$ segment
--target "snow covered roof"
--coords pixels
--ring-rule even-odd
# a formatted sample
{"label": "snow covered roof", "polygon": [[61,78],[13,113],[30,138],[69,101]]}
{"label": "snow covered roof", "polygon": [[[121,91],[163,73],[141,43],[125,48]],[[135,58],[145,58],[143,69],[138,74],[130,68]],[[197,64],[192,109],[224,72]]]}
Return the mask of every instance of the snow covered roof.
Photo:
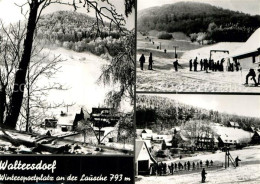
{"label": "snow covered roof", "polygon": [[224,143],[231,143],[229,144],[237,143],[241,143],[242,140],[248,142],[250,142],[252,137],[251,132],[246,131],[241,129],[236,129],[229,127],[215,126],[215,128],[216,132]]}
{"label": "snow covered roof", "polygon": [[260,136],[260,131],[255,131],[259,136]]}
{"label": "snow covered roof", "polygon": [[61,116],[57,118],[58,120],[57,125],[72,126],[73,124],[74,119],[75,117],[75,113],[74,115],[70,114],[62,116]]}
{"label": "snow covered roof", "polygon": [[249,38],[243,45],[234,51],[235,52],[230,53],[230,57],[235,57],[240,56],[254,52],[256,52],[260,47],[260,28],[258,28]]}
{"label": "snow covered roof", "polygon": [[73,126],[73,123],[75,119],[76,115],[76,114],[81,113],[81,108],[77,107],[70,107],[69,111],[68,109],[67,111],[69,112],[63,111],[62,110],[59,114],[55,115],[58,116],[55,118],[59,121],[57,121],[57,125],[69,126]]}
{"label": "snow covered roof", "polygon": [[153,140],[164,140],[169,139],[173,136],[169,135],[153,135]]}
{"label": "snow covered roof", "polygon": [[140,136],[141,136],[143,129],[136,129],[136,134]]}
{"label": "snow covered roof", "polygon": [[144,140],[145,143],[148,148],[151,148],[152,147],[151,142],[150,140]]}
{"label": "snow covered roof", "polygon": [[153,133],[152,130],[148,129],[143,129],[142,133],[152,134]]}
{"label": "snow covered roof", "polygon": [[143,148],[144,149],[147,151],[144,153],[148,153],[148,154],[150,158],[150,160],[151,160],[156,163],[156,161],[152,156],[149,150],[148,149],[148,148],[145,141],[141,140],[135,140],[135,160],[138,160],[140,154]]}
{"label": "snow covered roof", "polygon": [[176,126],[170,130],[172,131],[176,130],[177,132],[180,131],[180,127],[179,126]]}
{"label": "snow covered roof", "polygon": [[240,127],[240,125],[236,122],[229,122],[231,126],[236,127]]}
{"label": "snow covered roof", "polygon": [[146,133],[142,133],[141,136],[143,139],[150,139],[157,135],[157,133],[150,133],[152,134]]}
{"label": "snow covered roof", "polygon": [[138,158],[139,155],[143,146],[144,143],[145,145],[145,142],[141,140],[136,140],[135,143],[135,158]]}
{"label": "snow covered roof", "polygon": [[181,139],[184,141],[189,141],[189,139],[184,135],[182,131],[181,130],[180,135]]}

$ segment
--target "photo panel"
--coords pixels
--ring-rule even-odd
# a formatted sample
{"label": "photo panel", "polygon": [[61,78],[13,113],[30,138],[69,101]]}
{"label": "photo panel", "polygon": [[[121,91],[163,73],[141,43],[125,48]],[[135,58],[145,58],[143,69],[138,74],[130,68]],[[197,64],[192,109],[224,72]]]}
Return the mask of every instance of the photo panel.
{"label": "photo panel", "polygon": [[145,0],[139,0],[137,8],[137,69],[136,86],[138,92],[146,91],[169,92],[195,92],[206,93],[210,92],[221,93],[259,93],[260,71],[259,67],[260,61],[259,43],[260,31],[260,6],[258,0],[222,0],[218,1],[210,0],[189,0],[185,1],[177,0],[151,1]]}
{"label": "photo panel", "polygon": [[260,140],[259,136],[260,120],[259,112],[260,106],[260,97],[255,95],[233,95],[189,94],[160,94],[138,93],[136,99],[136,146],[135,165],[136,183],[197,183],[238,183],[242,182],[251,183],[256,183],[259,179],[259,156],[258,156]]}
{"label": "photo panel", "polygon": [[0,146],[0,183],[101,183],[134,183],[134,116],[135,76],[136,38],[135,34],[136,0],[91,1],[87,0],[69,0],[65,2],[56,0],[34,0],[17,2],[13,0],[0,0],[0,7]]}

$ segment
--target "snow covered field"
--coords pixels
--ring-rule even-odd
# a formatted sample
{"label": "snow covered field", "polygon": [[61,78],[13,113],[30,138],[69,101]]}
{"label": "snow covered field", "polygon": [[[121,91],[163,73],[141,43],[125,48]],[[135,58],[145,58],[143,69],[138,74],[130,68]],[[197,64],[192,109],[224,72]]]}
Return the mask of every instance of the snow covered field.
{"label": "snow covered field", "polygon": [[[51,57],[60,55],[60,58],[65,61],[59,64],[61,68],[59,70],[53,78],[49,81],[44,80],[40,81],[39,85],[45,85],[49,83],[58,83],[68,90],[51,90],[46,100],[48,103],[52,103],[57,104],[63,102],[66,104],[76,104],[72,107],[69,107],[69,110],[79,109],[83,107],[89,111],[87,112],[91,112],[92,107],[99,107],[104,105],[104,101],[107,93],[112,89],[117,89],[117,85],[98,83],[98,79],[101,74],[101,70],[102,66],[108,64],[107,60],[88,52],[81,52],[81,53],[70,50],[55,47],[51,49],[44,49],[44,53],[49,53],[50,58]],[[129,112],[133,109],[129,101],[129,99],[124,98],[121,103],[120,111],[125,112]],[[57,109],[57,113],[56,111],[55,114],[60,114],[61,109]],[[65,112],[66,108],[63,109]]]}
{"label": "snow covered field", "polygon": [[[97,80],[101,73],[101,66],[107,63],[107,61],[99,57],[87,52],[78,53],[71,50],[67,50],[63,48],[56,48],[51,50],[47,49],[43,50],[47,53],[50,52],[49,56],[56,56],[60,55],[64,62],[60,63],[60,71],[56,73],[56,74],[50,83],[56,82],[64,86],[68,90],[51,90],[46,100],[51,103],[60,103],[64,101],[65,104],[70,104],[74,103],[80,106],[84,106],[90,111],[92,107],[96,107],[103,104],[104,99],[107,91],[108,92],[109,88],[102,85],[97,84]],[[44,81],[45,83],[50,81]]]}
{"label": "snow covered field", "polygon": [[[209,171],[208,172],[206,168],[207,176],[206,183],[224,184],[238,183],[242,183],[253,184],[260,183],[260,171],[259,173],[260,167],[260,146],[252,146],[241,150],[230,151],[233,158],[237,156],[242,160],[239,167],[235,168],[231,167],[227,169],[223,168],[218,169]],[[170,184],[174,183],[179,184],[196,184],[201,182],[201,170],[198,170],[198,172],[185,174],[176,174],[168,176],[139,176],[135,179],[137,184]],[[198,155],[194,157],[185,158],[181,161],[195,161],[200,160],[205,161],[206,159],[211,160],[215,162],[224,162],[224,152],[219,152],[214,154]],[[179,161],[179,158],[173,161]]]}
{"label": "snow covered field", "polygon": [[[210,71],[207,73],[204,71],[200,71],[200,65],[198,65],[198,72],[189,71],[189,59],[194,59],[197,55],[199,59],[202,58],[209,58],[209,51],[212,49],[219,49],[228,50],[232,51],[241,45],[241,43],[219,43],[214,45],[201,48],[185,52],[179,60],[179,64],[183,66],[183,68],[179,67],[179,71],[175,72],[173,65],[174,58],[153,57],[154,62],[153,66],[153,70],[147,70],[148,66],[148,60],[149,56],[145,54],[146,60],[144,64],[144,68],[143,72],[140,68],[139,58],[141,53],[138,53],[137,58],[137,91],[141,91],[180,92],[260,92],[260,87],[246,87],[243,85],[245,82],[245,77],[249,70],[244,70],[237,72],[227,72],[224,66],[224,72],[214,72]],[[213,59],[217,59],[225,56],[226,55],[217,53],[213,55]],[[249,80],[249,84],[254,82]]]}

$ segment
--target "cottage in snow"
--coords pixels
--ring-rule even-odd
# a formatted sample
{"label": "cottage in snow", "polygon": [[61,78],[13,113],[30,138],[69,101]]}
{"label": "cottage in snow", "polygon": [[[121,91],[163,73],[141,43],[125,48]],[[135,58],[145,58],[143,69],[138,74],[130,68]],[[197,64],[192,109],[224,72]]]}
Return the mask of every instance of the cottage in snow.
{"label": "cottage in snow", "polygon": [[136,140],[135,143],[135,159],[136,171],[136,175],[145,173],[149,173],[151,165],[154,163],[157,163],[155,159],[152,156],[145,142],[145,141],[140,140]]}
{"label": "cottage in snow", "polygon": [[260,28],[258,28],[243,45],[233,52],[232,53],[231,52],[229,57],[233,59],[235,61],[239,61],[239,62],[243,69],[256,68],[258,63],[260,62],[260,40],[259,42],[260,34]]}

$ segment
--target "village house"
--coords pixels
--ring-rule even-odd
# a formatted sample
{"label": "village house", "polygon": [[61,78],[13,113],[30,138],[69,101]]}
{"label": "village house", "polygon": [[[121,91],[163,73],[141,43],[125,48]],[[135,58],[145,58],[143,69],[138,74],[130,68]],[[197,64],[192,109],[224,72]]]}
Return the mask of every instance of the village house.
{"label": "village house", "polygon": [[244,44],[232,53],[231,52],[229,57],[233,59],[235,62],[238,61],[243,69],[257,68],[257,64],[259,64],[260,60],[260,44],[259,40],[260,36],[260,28],[258,28],[249,38]]}
{"label": "village house", "polygon": [[155,133],[152,133],[154,132],[150,129],[139,129],[139,133],[142,139],[147,140],[151,140],[153,136]]}
{"label": "village house", "polygon": [[119,120],[119,116],[117,114],[113,113],[114,111],[114,109],[112,108],[92,108],[92,112],[90,114],[90,118],[88,119],[94,123],[94,126],[111,126],[109,127],[114,126],[118,121]]}
{"label": "village house", "polygon": [[228,122],[227,127],[240,128],[241,128],[239,124],[236,122]]}
{"label": "village house", "polygon": [[255,131],[252,137],[251,144],[260,144],[260,131]]}
{"label": "village house", "polygon": [[252,135],[252,133],[248,131],[246,131],[242,129],[233,128],[231,127],[215,126],[216,133],[218,137],[218,141],[219,141],[218,147],[220,147],[220,148],[225,146],[236,145],[247,144],[251,141]]}
{"label": "village house", "polygon": [[57,119],[57,128],[60,128],[63,132],[70,131],[75,131],[76,128],[78,124],[78,122],[84,119],[84,114],[82,109],[81,108],[80,113],[67,112],[66,113],[62,111],[61,111],[60,115]]}
{"label": "village house", "polygon": [[54,116],[53,118],[49,118],[45,119],[43,123],[42,122],[41,127],[48,130],[48,129],[53,130],[61,130],[61,132],[74,131],[76,130],[79,121],[84,120],[84,116],[83,109],[74,109],[69,111],[67,107],[67,112],[61,111],[59,115]]}
{"label": "village house", "polygon": [[151,165],[155,163],[157,163],[155,159],[152,156],[149,150],[145,141],[141,140],[136,140],[135,143],[135,165],[136,171],[135,169],[136,175],[143,174],[145,174],[149,173]]}

